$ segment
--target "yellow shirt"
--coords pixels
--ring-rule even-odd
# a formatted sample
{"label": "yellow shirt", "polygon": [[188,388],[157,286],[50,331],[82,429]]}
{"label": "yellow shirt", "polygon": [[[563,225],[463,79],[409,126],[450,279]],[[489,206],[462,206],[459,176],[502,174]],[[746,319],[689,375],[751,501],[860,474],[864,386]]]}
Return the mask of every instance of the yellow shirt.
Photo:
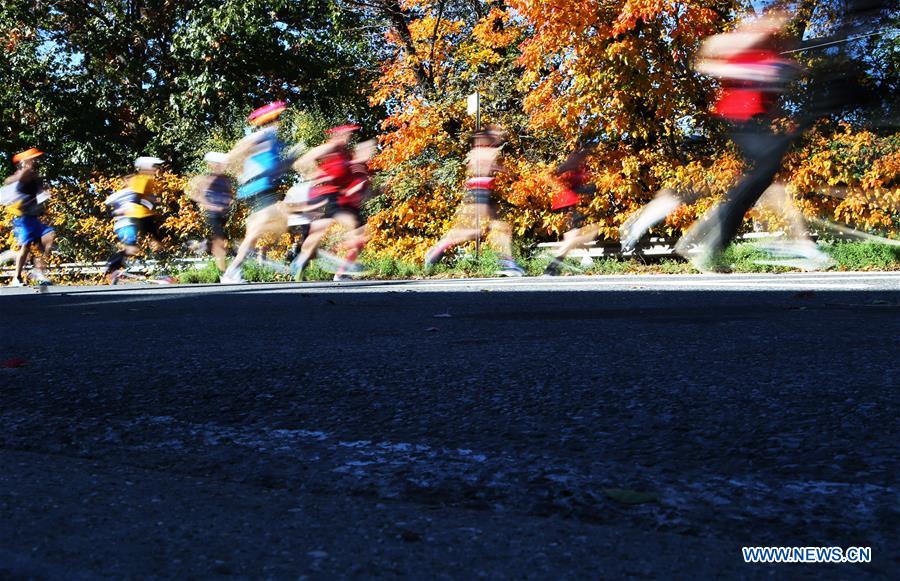
{"label": "yellow shirt", "polygon": [[129,177],[127,188],[136,193],[140,198],[141,203],[130,205],[126,210],[125,215],[134,218],[142,218],[151,216],[155,214],[154,208],[157,200],[155,196],[156,188],[156,183],[153,175],[141,174],[136,174]]}

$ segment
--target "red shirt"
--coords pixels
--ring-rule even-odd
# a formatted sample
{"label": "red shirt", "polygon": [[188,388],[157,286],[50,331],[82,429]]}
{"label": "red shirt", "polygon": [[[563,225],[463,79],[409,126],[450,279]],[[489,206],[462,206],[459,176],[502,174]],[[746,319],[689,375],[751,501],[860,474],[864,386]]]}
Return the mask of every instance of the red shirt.
{"label": "red shirt", "polygon": [[353,180],[351,165],[352,159],[349,152],[344,148],[338,148],[324,155],[319,161],[318,165],[325,177],[325,182],[339,189],[345,189],[350,186]]}
{"label": "red shirt", "polygon": [[732,121],[746,121],[758,115],[768,115],[774,106],[780,91],[780,81],[774,79],[779,75],[776,69],[789,65],[791,61],[784,60],[775,52],[767,49],[747,50],[727,60],[730,64],[744,67],[751,78],[756,74],[762,73],[768,76],[772,76],[773,80],[756,79],[752,80],[737,78],[723,79],[721,93],[715,105],[715,113],[719,116]]}
{"label": "red shirt", "polygon": [[572,207],[577,205],[579,201],[579,196],[577,191],[584,186],[587,180],[587,172],[583,167],[564,172],[556,177],[561,187],[560,191],[555,194],[552,200],[551,206],[552,210],[557,210]]}
{"label": "red shirt", "polygon": [[369,177],[368,167],[366,163],[351,163],[349,167],[351,175],[351,182],[346,190],[357,188],[352,194],[340,196],[338,200],[338,205],[342,207],[347,207],[359,209],[362,204],[364,195],[368,189]]}

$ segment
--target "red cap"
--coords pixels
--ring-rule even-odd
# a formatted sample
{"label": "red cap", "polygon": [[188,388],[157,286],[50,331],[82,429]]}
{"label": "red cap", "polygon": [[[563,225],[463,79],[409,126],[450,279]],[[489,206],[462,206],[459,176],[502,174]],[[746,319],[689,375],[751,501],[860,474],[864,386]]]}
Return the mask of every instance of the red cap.
{"label": "red cap", "polygon": [[338,133],[349,132],[354,132],[360,129],[360,126],[355,124],[345,124],[328,130],[325,132],[329,135],[333,135]]}
{"label": "red cap", "polygon": [[248,120],[251,125],[257,126],[265,124],[278,118],[283,111],[286,110],[286,103],[282,101],[277,101],[257,109],[250,114]]}

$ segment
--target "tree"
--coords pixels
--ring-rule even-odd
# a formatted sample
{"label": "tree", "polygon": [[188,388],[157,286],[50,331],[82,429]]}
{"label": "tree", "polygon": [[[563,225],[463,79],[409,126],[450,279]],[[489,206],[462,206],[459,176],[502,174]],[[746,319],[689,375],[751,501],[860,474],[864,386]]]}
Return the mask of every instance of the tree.
{"label": "tree", "polygon": [[[614,240],[625,218],[662,187],[690,188],[706,194],[696,204],[682,209],[669,220],[664,229],[675,235],[694,220],[739,177],[743,165],[724,134],[724,127],[709,111],[717,90],[715,82],[694,72],[691,65],[700,43],[708,36],[727,29],[746,14],[735,0],[622,0],[467,2],[408,0],[392,10],[385,33],[390,49],[371,99],[388,108],[378,166],[386,172],[385,195],[377,201],[375,247],[403,257],[418,256],[443,231],[462,190],[461,160],[466,150],[464,134],[473,128],[463,109],[463,96],[476,89],[484,90],[488,119],[505,124],[513,138],[505,150],[512,175],[499,186],[508,218],[526,241],[558,235],[562,221],[548,210],[553,191],[552,168],[576,143],[590,141],[597,145],[590,162],[600,194],[583,209],[591,220],[601,223],[601,235]],[[802,1],[791,7],[798,17],[791,28],[799,38],[840,27],[847,14],[837,15],[830,2]],[[876,67],[858,54],[850,56],[858,71],[881,83],[882,93],[895,82],[888,67]],[[802,145],[820,147],[823,136],[844,131],[825,123]],[[836,210],[821,194],[804,190],[804,195],[818,195],[817,202],[806,209]],[[867,193],[880,199],[891,192],[893,178]],[[825,186],[809,177],[825,175],[817,170],[804,173],[803,188]],[[784,177],[802,169],[804,159],[792,157]],[[891,218],[860,220],[860,224],[884,226]],[[877,151],[890,153],[893,142],[882,142]],[[847,112],[834,111],[833,119],[848,121]],[[369,8],[385,10],[386,2],[370,2]],[[803,90],[789,108],[803,106]],[[688,145],[694,136],[702,137],[703,146]],[[810,54],[804,62],[815,65],[816,54]],[[864,188],[858,179],[853,187]]]}
{"label": "tree", "polygon": [[342,12],[334,1],[202,0],[190,3],[155,0],[102,1],[70,0],[59,2],[22,2],[5,8],[0,18],[1,72],[5,80],[0,97],[0,149],[10,151],[36,144],[48,150],[57,175],[79,175],[91,170],[121,171],[133,157],[147,151],[171,161],[175,170],[192,161],[210,130],[229,128],[234,134],[250,108],[281,98],[295,106],[316,108],[332,115],[351,116],[372,123],[374,115],[365,102],[365,91],[374,76],[364,43],[351,30],[360,23],[355,13]]}

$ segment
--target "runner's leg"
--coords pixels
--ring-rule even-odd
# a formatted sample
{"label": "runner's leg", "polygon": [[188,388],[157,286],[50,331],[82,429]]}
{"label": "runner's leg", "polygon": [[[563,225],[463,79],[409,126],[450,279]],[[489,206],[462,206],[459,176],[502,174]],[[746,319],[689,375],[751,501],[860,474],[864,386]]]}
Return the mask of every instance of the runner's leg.
{"label": "runner's leg", "polygon": [[323,218],[313,222],[310,226],[310,230],[308,236],[304,239],[299,256],[293,261],[291,269],[294,276],[302,275],[309,263],[315,256],[322,239],[327,231],[335,222],[334,218]]}
{"label": "runner's leg", "polygon": [[488,223],[486,209],[481,207],[485,205],[470,202],[465,202],[458,211],[452,227],[426,254],[425,265],[426,271],[440,260],[446,252],[457,245],[467,241],[473,240],[481,236],[481,232],[475,226],[476,213],[482,212],[482,222],[486,227]]}
{"label": "runner's leg", "polygon": [[23,273],[25,264],[26,264],[31,252],[30,244],[22,244],[16,256],[15,267],[14,280],[24,282]]}

